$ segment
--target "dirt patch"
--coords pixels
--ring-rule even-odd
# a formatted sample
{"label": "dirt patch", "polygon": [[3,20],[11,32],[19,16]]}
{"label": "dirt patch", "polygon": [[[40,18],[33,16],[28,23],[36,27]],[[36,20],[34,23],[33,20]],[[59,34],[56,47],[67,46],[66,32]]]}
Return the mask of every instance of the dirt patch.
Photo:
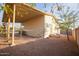
{"label": "dirt patch", "polygon": [[61,38],[61,39],[57,37],[52,37],[45,39],[34,38],[26,37],[20,38],[18,36],[16,40],[15,40],[17,44],[18,45],[16,45],[12,47],[9,46],[5,48],[1,49],[0,50],[0,55],[4,55],[15,56],[13,55],[18,56],[16,55],[23,56],[71,56],[74,55],[72,56],[79,55],[79,49],[78,49],[76,44],[72,41],[69,41],[64,38]]}

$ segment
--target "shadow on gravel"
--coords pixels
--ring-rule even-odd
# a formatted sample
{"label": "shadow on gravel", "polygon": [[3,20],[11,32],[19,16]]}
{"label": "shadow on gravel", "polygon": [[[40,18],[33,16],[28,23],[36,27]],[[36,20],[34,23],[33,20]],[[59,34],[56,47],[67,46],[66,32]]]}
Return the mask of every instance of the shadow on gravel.
{"label": "shadow on gravel", "polygon": [[78,49],[76,44],[73,42],[66,40],[58,39],[60,40],[54,39],[39,39],[41,40],[32,41],[28,43],[25,43],[21,44],[11,47],[11,46],[1,49],[0,50],[0,55],[5,56],[3,55],[8,56],[78,56],[79,54],[79,49]]}

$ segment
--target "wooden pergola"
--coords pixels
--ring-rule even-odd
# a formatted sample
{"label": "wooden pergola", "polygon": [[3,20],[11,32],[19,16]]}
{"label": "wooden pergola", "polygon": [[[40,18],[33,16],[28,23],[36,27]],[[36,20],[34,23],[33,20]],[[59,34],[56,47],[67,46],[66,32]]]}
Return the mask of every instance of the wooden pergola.
{"label": "wooden pergola", "polygon": [[[3,17],[3,22],[8,22],[8,34],[7,32],[8,36],[7,36],[9,40],[10,38],[10,22],[12,22],[12,37],[11,44],[12,46],[15,45],[14,42],[14,32],[15,26],[14,28],[15,22],[16,21],[17,22],[21,22],[22,23],[26,21],[29,21],[27,20],[35,17],[44,15],[48,15],[52,16],[55,20],[57,23],[57,21],[56,17],[52,15],[42,11],[29,5],[21,3],[22,4],[18,3],[19,4],[15,3],[16,4],[12,3],[7,4],[10,5],[12,10],[13,10],[13,14],[12,17],[8,18],[9,17],[6,17],[5,11]],[[5,3],[5,5],[6,5],[6,4]]]}
{"label": "wooden pergola", "polygon": [[[44,15],[44,13],[34,8],[29,5],[25,4],[6,4],[4,5],[9,5],[10,7],[13,11],[13,15],[11,17],[7,17],[5,12],[4,11],[3,20],[1,21],[6,22],[8,22],[8,25],[7,32],[8,30],[7,34],[8,40],[10,40],[10,24],[12,21],[12,37],[11,38],[12,38],[11,42],[11,46],[15,45],[14,40],[15,37],[14,36],[15,29],[14,24],[15,26],[15,21],[17,22],[21,22],[22,23],[26,21],[29,21],[27,20],[37,16]],[[16,19],[17,20],[15,20],[15,19]]]}

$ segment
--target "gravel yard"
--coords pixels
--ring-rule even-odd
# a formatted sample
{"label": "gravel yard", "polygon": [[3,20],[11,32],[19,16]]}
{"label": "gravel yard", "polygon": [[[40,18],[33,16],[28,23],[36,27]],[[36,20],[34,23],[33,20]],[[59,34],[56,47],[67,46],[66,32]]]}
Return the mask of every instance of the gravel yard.
{"label": "gravel yard", "polygon": [[21,37],[16,37],[15,40],[15,44],[17,45],[10,47],[12,46],[6,45],[8,44],[4,45],[6,44],[2,45],[0,43],[0,55],[4,55],[15,56],[78,56],[79,54],[79,49],[78,49],[76,44],[72,41],[68,41],[68,40],[62,37],[61,38],[57,37],[51,37],[46,39],[42,39],[29,37],[25,37],[19,38]]}

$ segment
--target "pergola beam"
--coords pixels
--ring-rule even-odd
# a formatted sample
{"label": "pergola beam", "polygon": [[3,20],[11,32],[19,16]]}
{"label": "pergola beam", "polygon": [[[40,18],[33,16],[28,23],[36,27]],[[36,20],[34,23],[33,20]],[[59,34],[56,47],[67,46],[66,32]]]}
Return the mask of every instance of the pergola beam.
{"label": "pergola beam", "polygon": [[15,27],[14,29],[15,21],[15,10],[16,8],[14,3],[13,6],[13,18],[12,29],[12,46],[15,45],[14,42],[14,37],[15,33],[14,35],[15,30],[14,32]]}
{"label": "pergola beam", "polygon": [[10,38],[10,16],[8,19],[8,31],[7,33],[8,37],[8,41]]}

